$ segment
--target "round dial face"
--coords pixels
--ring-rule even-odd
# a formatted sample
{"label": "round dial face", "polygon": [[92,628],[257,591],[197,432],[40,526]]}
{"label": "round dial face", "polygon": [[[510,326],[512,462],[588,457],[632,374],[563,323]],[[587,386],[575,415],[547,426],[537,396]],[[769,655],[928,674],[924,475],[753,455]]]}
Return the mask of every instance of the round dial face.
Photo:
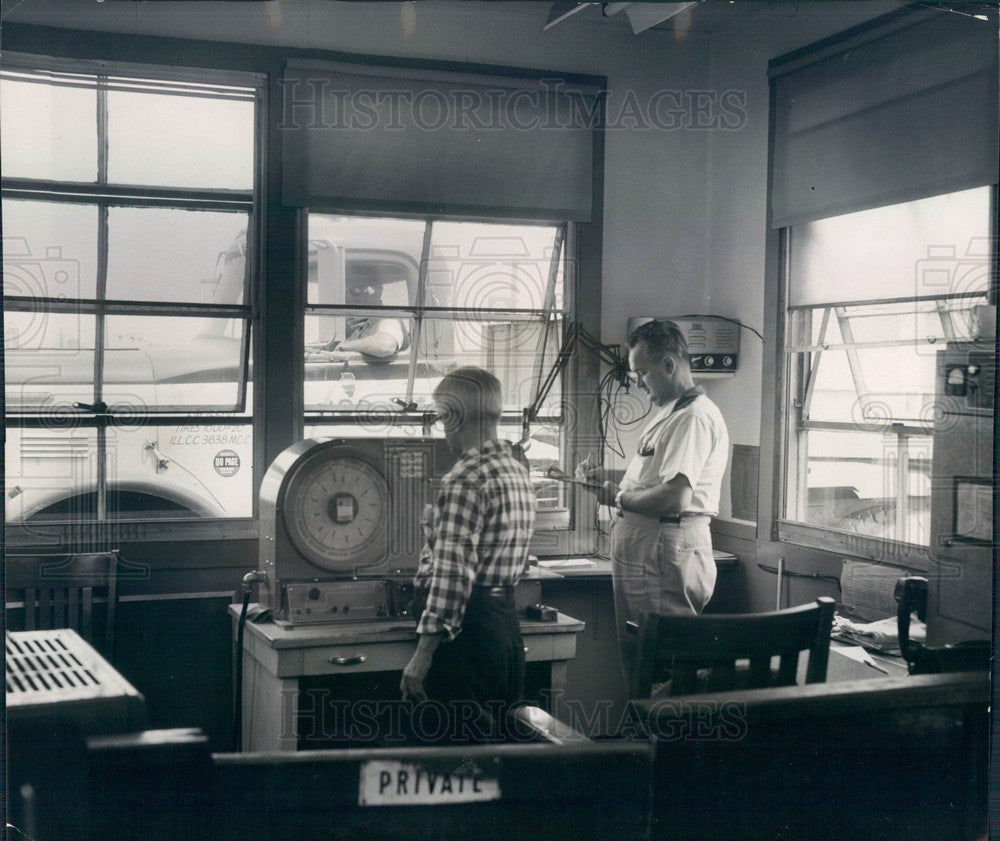
{"label": "round dial face", "polygon": [[373,466],[359,458],[327,451],[322,458],[309,459],[290,477],[283,508],[286,527],[294,544],[311,561],[326,569],[345,571],[381,560],[388,517],[388,489],[384,478]]}

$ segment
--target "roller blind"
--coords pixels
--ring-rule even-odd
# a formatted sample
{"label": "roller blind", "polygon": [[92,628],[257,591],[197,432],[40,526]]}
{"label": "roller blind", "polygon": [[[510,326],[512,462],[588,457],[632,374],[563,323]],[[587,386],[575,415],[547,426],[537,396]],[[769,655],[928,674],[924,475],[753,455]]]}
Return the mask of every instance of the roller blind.
{"label": "roller blind", "polygon": [[998,59],[996,22],[947,13],[889,24],[858,37],[771,65],[774,130],[771,193],[772,225],[780,227],[994,183],[997,179],[998,143]]}
{"label": "roller blind", "polygon": [[599,89],[572,85],[556,77],[541,80],[500,78],[333,63],[287,63],[284,74],[282,123],[283,203],[295,206],[347,205],[360,208],[413,207],[427,210],[475,212],[483,215],[541,217],[578,220],[592,219],[593,136],[599,124]]}

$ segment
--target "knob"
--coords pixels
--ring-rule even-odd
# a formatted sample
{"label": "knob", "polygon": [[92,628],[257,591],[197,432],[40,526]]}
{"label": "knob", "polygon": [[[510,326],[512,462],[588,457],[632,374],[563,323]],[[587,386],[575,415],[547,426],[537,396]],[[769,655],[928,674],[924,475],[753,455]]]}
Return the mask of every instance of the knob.
{"label": "knob", "polygon": [[320,589],[316,587],[313,587],[309,589],[307,596],[309,600],[313,601],[317,601],[321,598],[321,593]]}

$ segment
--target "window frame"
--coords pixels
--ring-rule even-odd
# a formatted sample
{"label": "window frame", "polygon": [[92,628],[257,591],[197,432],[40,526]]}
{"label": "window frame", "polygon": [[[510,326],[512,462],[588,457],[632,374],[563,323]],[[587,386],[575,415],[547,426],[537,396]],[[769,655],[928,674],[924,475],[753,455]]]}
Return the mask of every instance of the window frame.
{"label": "window frame", "polygon": [[[403,72],[456,71],[472,75],[538,79],[550,78],[551,71],[475,62],[461,62],[360,53],[347,54],[293,47],[192,40],[165,36],[103,33],[101,38],[81,40],[72,29],[11,23],[5,27],[5,59],[24,55],[34,63],[71,69],[87,63],[105,68],[112,57],[135,74],[149,67],[170,67],[180,78],[201,79],[205,73],[261,78],[263,90],[258,115],[259,152],[256,171],[260,205],[253,229],[257,235],[253,284],[258,299],[254,322],[254,487],[258,487],[268,464],[302,435],[301,385],[288,372],[296,370],[296,312],[300,302],[288,299],[298,295],[299,254],[306,246],[301,209],[281,204],[281,81],[286,60],[327,58],[365,66],[376,64]],[[48,528],[44,534],[9,523],[4,533],[12,546],[32,547],[57,545],[84,548],[96,545],[163,543],[165,550],[189,551],[185,546],[226,547],[227,554],[239,541],[239,553],[255,555],[260,521],[255,519],[131,523],[109,522],[102,530],[83,522]],[[578,237],[567,253],[578,270],[577,285],[587,293],[578,297],[577,320],[588,332],[599,334],[601,319],[603,237],[604,99],[598,96],[594,127],[593,205],[589,219],[575,223]],[[597,412],[592,408],[600,377],[599,362],[589,354],[573,354],[565,373],[574,411],[567,460],[583,458],[599,441]],[[532,549],[541,556],[573,556],[601,551],[599,530],[595,530],[597,506],[591,493],[571,487],[571,532],[545,532],[546,544]],[[161,567],[185,574],[176,586],[187,591],[189,570],[209,566],[205,562],[165,559]],[[559,73],[568,82],[607,91],[607,77],[593,74]],[[355,201],[350,211],[382,210],[379,202],[365,207]],[[433,212],[440,208],[414,207],[416,212]],[[246,558],[235,565],[246,569]]]}
{"label": "window frame", "polygon": [[[84,313],[95,317],[95,376],[92,388],[95,404],[84,404],[72,418],[80,429],[93,430],[97,440],[95,486],[83,492],[96,494],[96,511],[87,519],[66,515],[29,523],[7,523],[4,532],[13,545],[35,545],[39,540],[72,543],[83,533],[88,541],[206,539],[223,531],[230,538],[256,537],[258,467],[251,478],[251,513],[246,517],[181,515],[169,518],[109,514],[108,435],[117,425],[159,427],[186,424],[241,426],[251,430],[254,441],[260,436],[259,423],[248,403],[251,353],[257,358],[259,310],[257,290],[260,276],[259,245],[264,233],[262,190],[264,142],[266,75],[258,72],[65,58],[12,51],[4,56],[4,72],[40,75],[40,84],[54,84],[44,79],[44,74],[55,74],[55,84],[70,84],[77,75],[81,86],[96,90],[97,170],[95,180],[86,182],[24,177],[3,177],[3,199],[96,206],[97,284],[93,298],[35,300],[5,297],[4,310],[32,311],[40,305],[50,312]],[[110,182],[107,176],[107,92],[120,89],[154,93],[174,85],[179,96],[210,96],[227,87],[245,89],[229,97],[253,102],[253,155],[248,189],[171,187]],[[112,208],[155,208],[243,213],[247,221],[246,274],[243,303],[234,304],[107,299],[108,215]],[[236,404],[233,408],[162,406],[138,415],[127,406],[125,412],[104,404],[104,319],[118,315],[238,318],[244,325],[239,357]],[[41,409],[12,410],[7,406],[4,424],[27,430],[45,427],[47,422]]]}
{"label": "window frame", "polygon": [[[770,524],[771,540],[876,561],[882,561],[924,571],[930,569],[931,547],[905,540],[906,520],[897,515],[901,505],[905,511],[909,456],[909,438],[933,438],[934,422],[847,423],[809,419],[803,416],[811,396],[810,379],[815,376],[815,356],[826,351],[844,349],[848,355],[853,384],[860,397],[866,391],[859,361],[850,360],[851,351],[861,345],[876,347],[902,346],[901,341],[891,340],[855,343],[849,332],[850,315],[840,311],[864,305],[935,303],[946,343],[955,333],[949,310],[942,309],[940,303],[981,297],[989,301],[990,287],[980,293],[961,292],[934,296],[877,299],[861,302],[790,305],[792,230],[790,226],[769,232],[769,253],[776,264],[777,295],[768,295],[768,303],[774,302],[776,374],[774,400],[770,403],[765,389],[762,407],[775,406],[773,449],[773,490],[770,501],[771,510],[765,522]],[[896,462],[895,489],[897,512],[893,537],[876,537],[806,522],[795,517],[790,509],[804,505],[804,460],[798,452],[806,433],[813,431],[860,431],[894,436],[898,454]],[[800,336],[812,329],[811,319],[805,318],[793,326],[793,312],[824,312],[823,319],[838,318],[842,333],[842,345],[812,351],[801,349],[813,344],[812,336],[804,343],[791,340],[790,331],[797,330]],[[990,211],[995,219],[997,204],[997,184],[990,187]],[[998,258],[995,240],[990,261],[994,268]],[[766,486],[762,470],[762,493]],[[918,346],[916,340],[905,345]],[[769,373],[764,370],[765,385]]]}
{"label": "window frame", "polygon": [[[418,297],[425,281],[424,274],[433,225],[438,222],[464,222],[481,224],[547,226],[557,229],[555,242],[559,244],[563,271],[563,302],[561,307],[546,307],[541,310],[507,309],[487,310],[501,320],[539,322],[550,317],[561,323],[561,329],[553,337],[553,362],[558,358],[559,349],[571,324],[576,320],[578,274],[574,256],[577,240],[577,223],[569,220],[552,220],[473,216],[389,210],[370,212],[324,205],[303,211],[308,221],[308,214],[403,219],[425,222],[423,249],[417,281]],[[389,317],[412,317],[415,323],[424,318],[461,318],[463,307],[440,307],[417,304],[374,307],[369,306],[309,303],[307,294],[302,293],[299,335],[305,336],[304,323],[306,317],[320,315],[367,315],[374,312]],[[574,496],[569,487],[560,488],[560,497],[566,504],[537,511],[535,532],[575,532],[577,522]],[[303,397],[302,427],[300,438],[305,436],[305,427],[329,427],[333,436],[336,429],[370,419],[373,412],[359,411],[327,411],[307,408]],[[572,473],[572,430],[567,430],[568,416],[578,414],[573,409],[556,415],[538,414],[532,423],[558,426],[560,430],[560,469]],[[390,426],[406,427],[420,426],[427,430],[430,419],[425,412],[402,410],[390,413],[378,412],[379,420]],[[560,377],[559,405],[564,408],[573,395],[568,383],[577,376],[575,358],[571,356]],[[523,426],[525,406],[519,411],[504,411],[500,420],[500,430]],[[534,392],[536,396],[547,371],[545,366],[535,372]],[[418,356],[413,348],[407,388],[411,388]],[[300,264],[305,267],[301,284],[304,288],[308,278],[308,254],[300,254]],[[304,365],[299,364],[300,384],[304,392]],[[475,307],[475,314],[486,311]]]}

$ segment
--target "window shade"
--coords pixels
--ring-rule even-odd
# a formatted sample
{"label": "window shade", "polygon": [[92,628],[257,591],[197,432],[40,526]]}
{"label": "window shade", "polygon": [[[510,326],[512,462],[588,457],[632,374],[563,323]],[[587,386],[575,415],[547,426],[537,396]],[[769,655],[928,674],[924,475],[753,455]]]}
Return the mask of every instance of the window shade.
{"label": "window shade", "polygon": [[325,63],[287,63],[283,79],[284,96],[282,122],[283,200],[286,205],[318,207],[327,204],[374,209],[390,206],[499,215],[585,220],[592,218],[592,162],[598,88],[570,87],[558,79],[517,80]]}
{"label": "window shade", "polygon": [[774,228],[994,183],[997,179],[998,141],[998,61],[996,24],[957,14],[941,14],[902,26],[895,20],[893,31],[875,30],[836,47],[771,66],[774,125],[771,209]]}
{"label": "window shade", "polygon": [[961,294],[986,293],[990,281],[991,235],[995,221],[990,213],[991,188],[983,187],[792,226],[790,258],[788,305],[793,307],[856,303],[876,299],[912,299]]}

